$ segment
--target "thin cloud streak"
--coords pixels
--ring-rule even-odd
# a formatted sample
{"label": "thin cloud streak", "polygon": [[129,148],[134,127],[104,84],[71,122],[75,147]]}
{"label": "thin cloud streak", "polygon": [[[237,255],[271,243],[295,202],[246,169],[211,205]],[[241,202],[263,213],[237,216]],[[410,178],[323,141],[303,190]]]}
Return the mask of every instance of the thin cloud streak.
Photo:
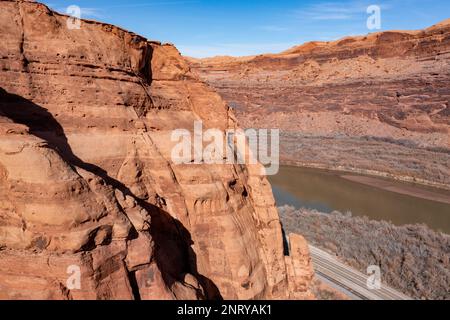
{"label": "thin cloud streak", "polygon": [[200,58],[219,56],[248,56],[257,55],[265,53],[278,53],[299,44],[295,42],[288,42],[286,43],[228,43],[208,45],[179,45],[177,46],[181,53],[185,56]]}
{"label": "thin cloud streak", "polygon": [[[367,9],[372,3],[368,1],[355,1],[351,3],[331,2],[314,4],[302,9],[295,10],[293,13],[297,18],[304,20],[348,20],[365,19],[367,16]],[[390,6],[383,3],[377,3],[383,10],[387,10]]]}
{"label": "thin cloud streak", "polygon": [[81,8],[81,13],[82,17],[87,16],[85,17],[103,18],[104,18],[104,15],[102,14],[102,10],[98,8]]}
{"label": "thin cloud streak", "polygon": [[311,19],[316,20],[349,20],[354,18],[354,16],[353,15],[343,14],[324,14],[320,15],[314,15],[310,17]]}
{"label": "thin cloud streak", "polygon": [[[80,7],[81,13],[81,18],[93,18],[102,19],[106,17],[103,13],[103,10],[99,8],[94,8]],[[48,6],[51,7],[56,11],[63,14],[70,14],[66,11],[68,7],[61,7],[55,8],[50,5]]]}

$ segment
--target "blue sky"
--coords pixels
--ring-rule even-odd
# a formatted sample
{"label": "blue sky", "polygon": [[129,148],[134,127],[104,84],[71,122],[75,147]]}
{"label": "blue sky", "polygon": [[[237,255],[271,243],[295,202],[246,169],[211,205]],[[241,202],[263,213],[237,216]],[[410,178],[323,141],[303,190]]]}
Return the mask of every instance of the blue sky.
{"label": "blue sky", "polygon": [[369,5],[378,5],[381,9],[381,30],[416,29],[425,28],[450,17],[450,1],[446,0],[320,0],[258,0],[142,0],[47,0],[42,2],[63,13],[69,5],[78,5],[82,10],[82,17],[111,23],[145,36],[149,39],[173,43],[179,48],[182,53],[189,56],[202,57],[221,55],[232,55],[237,56],[279,52],[307,41],[317,40],[324,41],[334,40],[349,35],[358,35],[373,32],[367,29],[366,22],[369,15],[366,11]]}

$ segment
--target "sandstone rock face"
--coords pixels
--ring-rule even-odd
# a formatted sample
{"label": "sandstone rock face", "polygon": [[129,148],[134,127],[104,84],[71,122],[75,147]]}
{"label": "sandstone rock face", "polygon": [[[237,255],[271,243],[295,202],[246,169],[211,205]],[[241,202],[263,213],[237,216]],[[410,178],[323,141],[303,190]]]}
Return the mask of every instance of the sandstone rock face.
{"label": "sandstone rock face", "polygon": [[198,60],[190,59],[193,70],[216,89],[229,104],[235,108],[240,125],[253,128],[279,128],[284,131],[282,156],[285,163],[313,164],[319,167],[350,170],[359,169],[370,170],[402,177],[450,188],[450,173],[448,164],[450,160],[450,19],[422,31],[396,31],[376,33],[365,36],[345,38],[334,42],[312,42],[277,54],[235,58],[221,57]]}
{"label": "sandstone rock face", "polygon": [[192,131],[194,120],[201,120],[206,128],[228,129],[237,126],[232,113],[219,96],[192,75],[188,65],[173,46],[160,44],[110,25],[83,20],[80,29],[67,29],[67,17],[52,12],[44,5],[27,1],[0,1],[0,194],[0,299],[273,299],[310,297],[308,279],[301,273],[288,274],[289,270],[307,269],[309,261],[304,256],[295,263],[297,254],[285,260],[281,227],[269,183],[260,173],[260,166],[230,165],[176,165],[171,160],[171,130],[182,128]]}
{"label": "sandstone rock face", "polygon": [[314,298],[309,289],[310,283],[313,281],[314,273],[311,261],[308,244],[305,238],[297,234],[290,234],[289,239],[289,250],[292,256],[286,257],[286,261],[288,269],[288,276],[292,278],[290,280],[289,278],[290,292],[299,293],[299,298],[313,299]]}

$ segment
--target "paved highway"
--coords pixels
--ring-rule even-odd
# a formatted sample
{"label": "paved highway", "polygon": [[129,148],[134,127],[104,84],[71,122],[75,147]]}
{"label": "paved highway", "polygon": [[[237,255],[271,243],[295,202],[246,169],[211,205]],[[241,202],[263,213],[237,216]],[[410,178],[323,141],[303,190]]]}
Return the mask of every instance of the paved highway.
{"label": "paved highway", "polygon": [[411,300],[411,298],[386,285],[382,284],[381,289],[377,290],[372,290],[367,287],[367,282],[368,276],[340,262],[333,256],[324,251],[310,245],[310,252],[316,275],[327,283],[348,296],[353,299],[368,300]]}

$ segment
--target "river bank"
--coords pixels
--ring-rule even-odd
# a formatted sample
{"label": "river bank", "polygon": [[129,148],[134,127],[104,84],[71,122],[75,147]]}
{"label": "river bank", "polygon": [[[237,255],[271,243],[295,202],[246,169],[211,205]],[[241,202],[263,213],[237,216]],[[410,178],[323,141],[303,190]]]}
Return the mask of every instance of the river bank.
{"label": "river bank", "polygon": [[450,191],[450,150],[445,148],[434,148],[421,146],[410,141],[402,141],[370,137],[324,136],[314,136],[291,132],[282,132],[280,136],[280,164],[294,166],[328,170],[346,173],[384,178],[442,189]]}
{"label": "river bank", "polygon": [[286,205],[329,213],[336,211],[345,212],[351,212],[355,216],[366,217],[378,221],[388,221],[397,226],[413,224],[424,224],[434,230],[450,234],[450,192],[421,185],[364,176],[342,174],[342,172],[292,166],[281,166],[278,175],[269,177],[275,198],[278,206]]}
{"label": "river bank", "polygon": [[[450,185],[448,184],[440,183],[420,178],[407,176],[403,175],[399,175],[391,173],[367,169],[360,169],[343,166],[334,166],[316,163],[308,163],[300,161],[283,159],[283,156],[280,161],[281,166],[288,166],[313,169],[330,171],[342,174],[346,173],[349,174],[361,175],[375,178],[379,178],[388,179],[394,181],[409,183],[421,186],[434,188],[443,191],[450,191]],[[342,176],[348,176],[347,174]]]}
{"label": "river bank", "polygon": [[[340,166],[329,166],[321,164],[307,163],[296,161],[282,159],[280,162],[281,166],[286,166],[322,170],[332,172],[338,174],[342,177],[349,180],[394,192],[413,196],[434,201],[437,201],[450,204],[450,185],[433,182],[428,180],[405,176],[401,176],[390,173],[373,170],[351,168]],[[403,188],[390,188],[386,185],[389,181],[409,183],[418,187],[425,187],[432,188],[434,191],[427,192],[413,191],[414,186],[409,191],[407,187]],[[440,193],[447,193],[445,196]]]}
{"label": "river bank", "polygon": [[401,186],[392,184],[392,182],[388,180],[365,176],[349,175],[341,175],[342,178],[352,181],[367,185],[388,191],[411,196],[423,199],[450,204],[450,193],[446,195],[447,194],[440,193],[436,190],[434,191],[421,189],[416,186],[409,185],[405,185]]}

